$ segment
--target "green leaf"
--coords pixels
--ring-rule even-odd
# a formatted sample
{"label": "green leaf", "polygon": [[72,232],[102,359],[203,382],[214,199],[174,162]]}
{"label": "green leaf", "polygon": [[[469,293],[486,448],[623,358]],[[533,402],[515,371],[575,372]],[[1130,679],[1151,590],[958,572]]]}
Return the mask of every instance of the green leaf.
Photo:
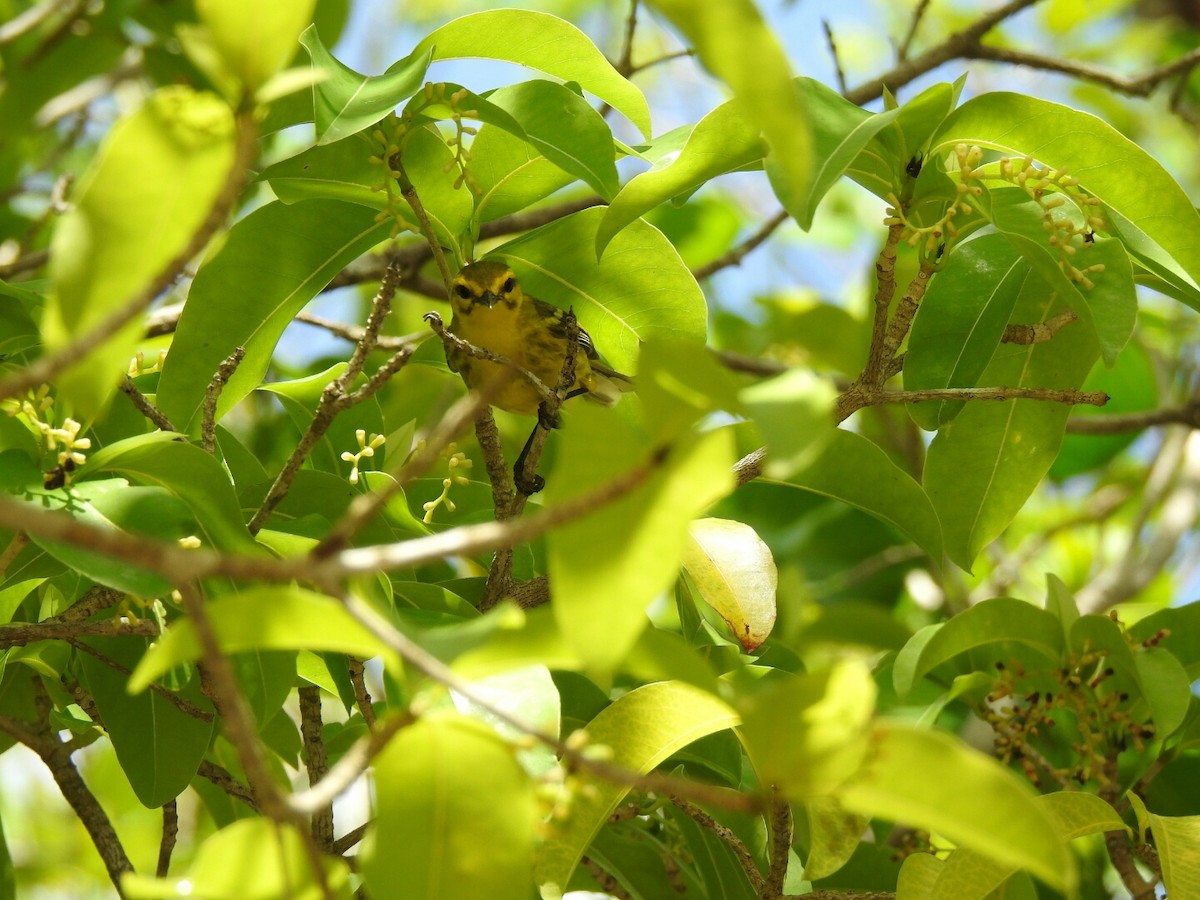
{"label": "green leaf", "polygon": [[[846,809],[939,832],[960,847],[972,849],[1001,863],[1025,869],[1051,886],[1070,893],[1078,881],[1075,861],[1060,838],[1052,818],[1038,805],[1035,792],[1027,783],[993,759],[946,734],[891,724],[878,726],[871,745],[872,755],[859,774],[837,792]],[[914,778],[914,772],[936,772],[937,778]]]}
{"label": "green leaf", "polygon": [[321,41],[313,24],[300,35],[300,43],[308,50],[313,67],[323,78],[313,86],[314,108],[318,144],[329,144],[361,131],[378,122],[415,93],[421,86],[431,60],[431,50],[418,47],[407,57],[394,64],[382,76],[364,76],[349,68],[332,56]]}
{"label": "green leaf", "polygon": [[591,40],[572,24],[556,16],[525,10],[501,9],[475,13],[455,19],[428,35],[414,50],[412,56],[427,52],[436,60],[459,58],[487,58],[517,63],[569,82],[576,82],[623,114],[647,137],[650,133],[650,114],[645,98],[637,88],[618,73]]}
{"label": "green leaf", "polygon": [[1129,831],[1122,818],[1110,804],[1096,795],[1083,791],[1061,791],[1040,796],[1037,801],[1049,815],[1063,840],[1068,841],[1086,835],[1109,831]]}
{"label": "green leaf", "polygon": [[729,101],[716,108],[692,127],[682,148],[659,159],[650,170],[637,175],[626,183],[607,208],[596,232],[596,256],[601,257],[613,236],[631,222],[665,201],[694,190],[719,175],[742,167],[763,157],[765,150],[757,128],[745,117],[743,105],[737,101]]}
{"label": "green leaf", "polygon": [[921,486],[902,470],[876,445],[860,435],[841,429],[834,429],[827,445],[812,464],[787,481],[794,486],[848,503],[897,528],[928,553],[935,565],[941,565],[943,548],[940,527],[932,505]]}
{"label": "green leaf", "polygon": [[[665,681],[645,685],[626,693],[595,717],[586,727],[590,745],[609,747],[613,764],[644,774],[678,750],[700,737],[738,725],[736,712],[714,696],[689,685]],[[570,816],[543,844],[536,863],[537,883],[543,887],[543,894],[553,886],[564,891],[574,869],[599,830],[629,791],[629,787],[602,780],[591,782],[589,791],[573,797]]]}
{"label": "green leaf", "polygon": [[835,440],[833,418],[836,390],[829,379],[820,377],[806,369],[794,368],[778,376],[756,383],[742,390],[740,400],[764,437],[767,449],[764,472],[767,477],[786,480],[810,466],[826,449],[830,440]]}
{"label": "green leaf", "polygon": [[[798,224],[806,231],[811,227],[818,204],[829,190],[856,162],[871,142],[900,116],[900,109],[893,109],[861,119],[856,113],[844,109],[833,111],[839,105],[854,106],[830,88],[812,79],[799,79],[803,84],[807,108],[813,117],[814,157],[817,163],[808,192],[801,207],[793,211]],[[902,166],[889,167],[894,171],[899,170]],[[827,125],[838,123],[833,129]],[[845,130],[852,122],[854,127]],[[819,113],[821,117],[819,123],[816,118]]]}
{"label": "green leaf", "polygon": [[753,651],[770,635],[776,616],[777,569],[769,548],[749,525],[728,519],[703,518],[690,523],[682,563],[702,599],[728,623],[735,636],[747,651]]}
{"label": "green leaf", "polygon": [[211,703],[202,695],[196,679],[173,694],[186,703],[194,713],[187,712],[165,695],[155,691],[132,695],[127,691],[128,674],[147,653],[150,639],[122,635],[121,637],[80,639],[102,656],[81,653],[79,657],[88,690],[95,701],[122,768],[140,802],[148,808],[156,808],[173,799],[187,787],[207,750],[214,725],[214,711]]}
{"label": "green leaf", "polygon": [[[1027,95],[993,91],[965,103],[946,120],[933,138],[934,155],[961,143],[974,144],[1019,156],[1030,155],[1055,169],[1070,168],[1087,191],[1102,200],[1118,234],[1141,261],[1153,258],[1193,295],[1192,305],[1200,308],[1200,218],[1184,190],[1152,156],[1096,116]],[[1129,177],[1131,170],[1138,173],[1136,180]]]}
{"label": "green leaf", "polygon": [[[975,387],[999,343],[1029,272],[1029,266],[1002,235],[990,234],[971,241],[951,252],[944,268],[936,274],[923,297],[912,326],[903,371],[905,390]],[[963,407],[963,401],[941,401],[908,404],[909,414],[925,430],[936,430],[951,421]]]}
{"label": "green leaf", "polygon": [[899,653],[893,671],[896,692],[902,697],[907,696],[917,682],[938,665],[970,650],[1009,641],[1026,644],[1056,661],[1064,648],[1063,627],[1053,615],[1026,602],[1009,598],[994,598],[973,605],[936,628],[932,633],[923,630]]}
{"label": "green leaf", "polygon": [[[72,543],[55,541],[31,534],[31,541],[71,569],[96,582],[137,597],[148,598],[164,595],[172,590],[172,583],[158,573],[143,569],[102,553],[81,548]],[[114,480],[106,482],[85,482],[76,487],[69,502],[63,499],[61,493],[32,493],[29,502],[43,508],[62,509],[83,524],[104,530],[123,531],[89,501],[92,495],[126,487],[126,482]]]}
{"label": "green leaf", "polygon": [[487,256],[501,258],[515,269],[526,292],[564,308],[572,307],[602,355],[618,370],[631,373],[636,367],[639,343],[653,336],[703,342],[706,331],[706,305],[698,284],[667,239],[652,226],[639,220],[615,237],[605,258],[597,263],[593,250],[596,232],[605,210],[591,208],[555,221],[491,251]]}
{"label": "green leaf", "polygon": [[798,221],[802,220],[812,185],[813,148],[802,90],[793,79],[788,59],[776,35],[751,0],[726,0],[720,3],[697,4],[687,0],[654,0],[653,6],[665,14],[693,46],[705,67],[731,87],[736,98],[744,105],[746,117],[761,131],[768,145],[767,171],[777,196]]}
{"label": "green leaf", "polygon": [[[201,226],[228,176],[233,160],[234,123],[229,108],[215,96],[176,86],[157,90],[138,110],[120,120],[109,133],[95,160],[72,195],[72,208],[57,221],[50,248],[51,274],[55,287],[44,311],[43,330],[48,350],[59,349],[84,334],[137,297],[185,247]],[[110,397],[142,337],[143,323],[136,317],[111,337],[81,356],[56,382],[59,393],[85,415],[95,415]]]}
{"label": "green leaf", "polygon": [[92,454],[87,465],[88,474],[107,472],[119,474],[136,483],[160,486],[188,506],[202,530],[207,543],[216,549],[244,553],[257,550],[254,541],[243,522],[241,507],[226,472],[216,458],[199,447],[182,441],[164,441],[155,436],[138,436],[114,443]]}
{"label": "green leaf", "polygon": [[314,0],[302,0],[281,4],[248,4],[235,0],[197,0],[196,11],[229,70],[253,93],[296,56],[298,36],[312,20]]}
{"label": "green leaf", "polygon": [[1167,650],[1155,647],[1143,649],[1133,655],[1143,696],[1151,710],[1151,717],[1156,727],[1156,739],[1167,739],[1185,722],[1191,699],[1191,680],[1181,663]]}
{"label": "green leaf", "polygon": [[[207,601],[206,607],[222,650],[231,653],[259,650],[305,650],[347,653],[366,659],[387,654],[381,641],[355,620],[334,599],[294,586],[253,588]],[[194,661],[200,657],[200,644],[190,620],[176,623],[144,656],[129,680],[129,692],[143,691],[153,681],[179,664]]]}
{"label": "green leaf", "polygon": [[222,361],[241,345],[247,353],[219,396],[217,419],[260,384],[278,340],[287,324],[345,265],[388,236],[389,223],[376,223],[373,210],[347,203],[315,199],[290,206],[274,202],[256,210],[232,226],[223,244],[201,267],[194,280],[158,385],[157,404],[180,430],[198,434],[204,391]]}
{"label": "green leaf", "polygon": [[1172,817],[1161,816],[1151,813],[1148,818],[1162,869],[1164,886],[1171,897],[1188,897],[1200,894],[1200,816]]}
{"label": "green leaf", "polygon": [[365,887],[374,896],[406,897],[415,900],[470,900],[484,896],[498,900],[526,900],[533,895],[532,866],[535,833],[539,818],[533,783],[518,763],[511,746],[489,728],[465,716],[440,712],[427,715],[400,731],[373,761],[377,815],[361,861]]}
{"label": "green leaf", "polygon": [[842,868],[858,847],[869,823],[867,817],[847,813],[835,799],[827,797],[813,797],[804,804],[804,813],[807,821],[809,850],[804,867],[804,878],[813,881],[826,877]]}
{"label": "green leaf", "polygon": [[[967,570],[982,547],[998,536],[1017,514],[1050,467],[1060,446],[1070,406],[1031,398],[1002,401],[974,401],[938,432],[927,453],[924,484],[942,525],[948,557]],[[1092,334],[1081,328],[1063,328],[1051,342],[1030,345],[1002,344],[995,352],[991,362],[979,380],[981,384],[1020,387],[1078,388],[1099,354]],[[1013,317],[1024,323],[1044,322],[1062,309],[1055,303],[1046,303],[1045,283],[1035,276],[1026,280]]]}
{"label": "green leaf", "polygon": [[[718,497],[733,488],[733,448],[727,428],[679,441],[638,488],[547,535],[548,569],[555,591],[554,613],[565,637],[591,669],[610,670],[626,655],[647,623],[646,608],[675,579],[686,544],[688,523]],[[548,479],[547,504],[551,508],[649,462],[644,437],[613,411],[581,406],[570,412],[559,461]],[[596,609],[605,609],[603,618],[596,617]]]}
{"label": "green leaf", "polygon": [[[161,880],[126,872],[121,879],[122,895],[134,900],[196,896],[211,900],[274,900],[283,896],[295,900],[318,900],[331,896],[339,900],[350,900],[349,869],[342,859],[323,857],[320,862],[325,871],[322,879],[317,878],[303,837],[293,828],[264,817],[239,820],[213,834],[201,843],[185,877]],[[325,884],[332,894],[322,891]]]}
{"label": "green leaf", "polygon": [[875,709],[876,687],[866,666],[861,660],[847,660],[820,674],[784,676],[780,672],[738,703],[743,722],[740,732],[759,783],[776,785],[792,802],[803,802],[814,796],[827,796],[859,769],[870,750],[871,719]]}
{"label": "green leaf", "polygon": [[605,199],[611,199],[617,192],[619,185],[612,134],[607,124],[585,99],[565,86],[543,80],[535,80],[507,86],[491,92],[487,98],[492,104],[509,113],[520,126],[521,132],[514,135],[527,141],[552,163],[585,182]]}
{"label": "green leaf", "polygon": [[[258,180],[268,182],[277,198],[285,204],[311,199],[327,199],[348,202],[378,210],[388,208],[387,193],[376,189],[389,176],[381,165],[370,161],[371,154],[379,151],[364,137],[360,136],[352,140],[339,141],[332,144],[313,146],[269,166],[259,174]],[[405,218],[408,212],[404,205],[396,205],[394,212]]]}
{"label": "green leaf", "polygon": [[481,221],[489,221],[524,209],[570,183],[571,177],[562,169],[548,160],[528,142],[497,126],[484,124],[471,143],[471,157],[467,168],[479,193],[475,213]]}

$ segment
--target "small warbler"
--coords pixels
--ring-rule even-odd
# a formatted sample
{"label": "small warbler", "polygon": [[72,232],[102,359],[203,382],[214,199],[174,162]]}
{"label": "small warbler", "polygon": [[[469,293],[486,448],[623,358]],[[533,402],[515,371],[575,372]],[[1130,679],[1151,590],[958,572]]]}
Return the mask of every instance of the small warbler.
{"label": "small warbler", "polygon": [[[558,385],[566,356],[567,336],[563,310],[523,292],[512,270],[500,261],[480,261],[463,267],[450,284],[450,301],[454,313],[449,329],[463,340],[503,356],[535,376],[552,391]],[[503,365],[490,360],[474,358],[462,350],[446,346],[449,369],[460,374],[469,388],[479,389],[502,377],[508,380],[491,401],[494,406],[515,413],[529,415],[538,414],[542,397],[529,380],[521,376],[511,377]],[[574,383],[567,396],[583,395],[606,405],[614,405],[621,393],[632,389],[631,379],[603,365],[588,333],[579,327]]]}

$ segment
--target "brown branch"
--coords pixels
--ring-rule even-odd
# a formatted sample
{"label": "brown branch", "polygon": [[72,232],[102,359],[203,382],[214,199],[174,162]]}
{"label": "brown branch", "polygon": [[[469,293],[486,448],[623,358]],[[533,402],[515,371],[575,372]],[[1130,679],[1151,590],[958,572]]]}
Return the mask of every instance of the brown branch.
{"label": "brown branch", "polygon": [[134,622],[111,621],[105,622],[71,623],[12,623],[0,625],[0,650],[44,640],[65,640],[83,637],[115,637],[133,635],[156,637],[160,634],[157,622],[148,619]]}
{"label": "brown branch", "polygon": [[836,416],[839,423],[854,412],[865,407],[887,404],[920,402],[933,400],[956,401],[986,400],[991,401],[1005,401],[1021,399],[1028,399],[1076,405],[1104,406],[1110,398],[1106,393],[1098,391],[1082,391],[1075,389],[1035,388],[995,386],[972,388],[951,388],[907,391],[882,389],[871,391],[860,387],[847,392],[839,397]]}
{"label": "brown branch", "polygon": [[988,45],[978,44],[964,52],[964,58],[1003,63],[1059,73],[1101,85],[1113,91],[1135,97],[1146,97],[1165,80],[1191,69],[1200,63],[1200,47],[1170,62],[1133,77],[1127,76],[1087,63]]}
{"label": "brown branch", "polygon": [[345,370],[324,388],[310,424],[275,479],[262,503],[247,526],[252,534],[260,531],[273,511],[286,496],[303,463],[326,433],[339,413],[364,400],[380,389],[387,380],[407,362],[415,349],[411,344],[397,352],[358,390],[350,392],[350,386],[361,372],[367,356],[373,347],[383,321],[390,309],[400,275],[399,266],[393,261],[386,269],[372,304],[372,309],[362,335]]}
{"label": "brown branch", "polygon": [[762,897],[766,883],[750,850],[734,831],[716,820],[702,808],[678,796],[670,796],[671,803],[702,827],[711,832],[734,853],[746,874],[756,895]]}
{"label": "brown branch", "polygon": [[49,260],[49,251],[43,249],[30,252],[8,263],[0,265],[0,279],[9,280],[15,275],[40,268]]}
{"label": "brown branch", "polygon": [[184,584],[179,587],[184,609],[190,619],[201,650],[200,669],[204,686],[220,716],[224,731],[236,751],[258,807],[263,813],[276,821],[302,826],[291,814],[269,769],[257,737],[252,714],[239,686],[231,663],[221,650],[199,589],[194,584]]}
{"label": "brown branch", "polygon": [[364,824],[348,832],[334,842],[332,850],[335,855],[343,855],[359,843],[365,836],[368,829],[368,825]]}
{"label": "brown branch", "polygon": [[793,828],[792,814],[788,802],[777,789],[773,789],[768,811],[770,832],[770,865],[765,885],[761,895],[764,900],[776,900],[783,897],[783,887],[787,873]]}
{"label": "brown branch", "polygon": [[203,221],[180,252],[165,265],[149,284],[120,308],[67,344],[41,357],[29,366],[0,380],[0,398],[11,397],[50,382],[61,372],[95,350],[145,310],[156,297],[172,284],[187,264],[202,250],[221,227],[235,205],[245,181],[246,174],[257,153],[257,126],[252,112],[238,116],[234,157],[229,174]]}
{"label": "brown branch", "polygon": [[443,250],[417,192],[406,173],[401,159],[402,151],[397,151],[389,160],[389,164],[399,186],[403,197],[410,207],[420,227],[422,235],[425,239],[436,263],[444,285],[448,291],[453,276],[445,257]]}
{"label": "brown branch", "polygon": [[1072,433],[1094,435],[1116,434],[1132,431],[1139,431],[1151,427],[1174,424],[1181,424],[1193,428],[1200,428],[1200,400],[1194,400],[1181,407],[1171,407],[1147,411],[1073,417],[1067,422],[1067,430]]}
{"label": "brown branch", "polygon": [[915,277],[909,284],[888,327],[883,344],[884,359],[891,361],[907,335],[919,305],[934,273],[934,266],[927,262],[923,262]]}
{"label": "brown branch", "polygon": [[767,451],[764,446],[755,450],[745,456],[734,465],[734,469],[736,485],[740,487],[758,478],[763,474]]}
{"label": "brown branch", "polygon": [[1009,2],[982,16],[974,22],[956,32],[945,41],[914,58],[901,60],[892,70],[856,88],[843,92],[843,96],[856,105],[864,105],[881,96],[885,88],[893,91],[945,63],[962,57],[970,50],[978,46],[980,38],[998,24],[1026,8],[1036,4],[1040,0],[1009,0]]}
{"label": "brown branch", "polygon": [[[211,722],[214,717],[212,713],[198,707],[182,697],[159,684],[152,684],[149,689],[154,693],[173,705],[183,714],[203,722]],[[132,674],[132,670],[86,643],[76,640],[74,636],[64,636],[58,639],[66,640],[74,649],[92,656],[109,667],[127,677]],[[159,635],[158,630],[156,626],[151,635]]]}
{"label": "brown branch", "polygon": [[632,52],[637,23],[637,16],[639,0],[630,0],[630,9],[626,18],[620,56],[614,68],[623,76],[627,78],[633,73]]}
{"label": "brown branch", "polygon": [[1022,345],[1030,345],[1048,342],[1060,331],[1078,318],[1074,310],[1066,309],[1044,322],[1032,324],[1009,324],[1002,335],[1001,342]]}
{"label": "brown branch", "polygon": [[123,393],[125,393],[138,411],[161,431],[173,432],[177,430],[172,424],[165,414],[160,411],[137,387],[132,378],[127,373],[122,379],[119,386]]}
{"label": "brown branch", "polygon": [[887,237],[875,263],[877,283],[874,298],[874,312],[871,342],[866,366],[858,381],[876,388],[883,383],[883,371],[888,358],[885,346],[889,313],[896,287],[895,274],[896,259],[899,243],[904,231],[903,223],[895,223],[889,226]]}
{"label": "brown branch", "polygon": [[216,437],[215,430],[216,410],[220,395],[228,381],[232,376],[244,358],[246,352],[244,347],[238,345],[231,354],[222,361],[206,389],[202,409],[201,437],[203,449],[212,455],[216,450]]}
{"label": "brown branch", "polygon": [[201,761],[197,774],[216,786],[229,796],[243,803],[254,812],[259,813],[259,807],[250,789],[237,780],[224,768],[206,759]]}
{"label": "brown branch", "polygon": [[25,529],[30,533],[64,541],[161,573],[179,585],[214,576],[248,580],[287,581],[298,579],[326,587],[350,575],[380,572],[424,564],[449,556],[466,556],[516,545],[536,538],[554,528],[581,517],[637,488],[670,457],[670,448],[658,448],[644,462],[594,490],[522,518],[504,522],[488,522],[462,526],[443,532],[396,543],[348,549],[320,560],[307,555],[279,558],[263,555],[220,553],[205,548],[185,549],[172,542],[97,527],[78,521],[65,512],[45,510],[0,494],[0,527]]}
{"label": "brown branch", "polygon": [[780,210],[769,219],[752,235],[743,242],[716,259],[692,270],[693,276],[698,280],[706,278],[723,269],[740,264],[745,257],[768,239],[790,216],[786,210]]}
{"label": "brown branch", "polygon": [[[518,501],[518,494],[513,484],[513,477],[504,457],[499,433],[491,409],[484,409],[475,420],[476,435],[491,486],[495,519],[502,522],[516,517],[515,505]],[[512,573],[513,552],[511,548],[498,548],[493,555],[479,607],[485,611],[492,608],[502,599],[509,594],[513,586]]]}
{"label": "brown branch", "polygon": [[[0,730],[36,753],[49,770],[63,796],[85,828],[119,894],[121,877],[124,872],[133,871],[133,867],[108,816],[80,775],[72,760],[70,747],[59,740],[46,719],[36,724],[5,716],[0,716]],[[34,685],[39,697],[38,707],[48,706],[45,689],[35,675]]]}
{"label": "brown branch", "polygon": [[[321,689],[314,685],[304,685],[298,688],[301,733],[310,788],[320,782],[328,773],[328,760],[322,734],[323,723],[321,703]],[[333,848],[334,822],[332,802],[311,811],[311,834],[318,847],[327,852]]]}
{"label": "brown branch", "polygon": [[353,656],[348,656],[348,670],[350,679],[354,689],[356,704],[368,728],[373,729],[376,723],[376,718],[372,698],[366,685],[365,678],[365,670],[363,661]]}
{"label": "brown branch", "polygon": [[122,601],[126,597],[123,593],[104,586],[96,586],[87,591],[80,599],[61,613],[57,615],[44,620],[40,624],[44,625],[78,623],[82,622],[90,618],[99,611],[113,607]]}
{"label": "brown branch", "polygon": [[[361,341],[365,333],[364,327],[334,321],[306,312],[301,312],[296,316],[296,320],[325,330],[336,336],[352,342]],[[377,335],[375,341],[377,348],[385,350],[399,350],[428,336],[423,331],[402,336]]]}
{"label": "brown branch", "polygon": [[177,804],[175,798],[165,802],[162,808],[163,826],[155,877],[165,878],[169,875],[170,861],[177,839],[179,827]]}
{"label": "brown branch", "polygon": [[13,562],[30,543],[28,535],[23,531],[18,530],[13,535],[11,539],[0,554],[0,578],[3,578],[9,567]]}

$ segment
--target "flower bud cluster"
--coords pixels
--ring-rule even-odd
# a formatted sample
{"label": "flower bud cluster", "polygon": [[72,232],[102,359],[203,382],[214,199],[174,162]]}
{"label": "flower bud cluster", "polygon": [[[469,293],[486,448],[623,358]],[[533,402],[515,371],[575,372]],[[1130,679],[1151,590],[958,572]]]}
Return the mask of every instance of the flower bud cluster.
{"label": "flower bud cluster", "polygon": [[[1099,209],[1101,201],[1079,188],[1079,179],[1069,175],[1066,167],[1058,169],[1037,167],[1029,155],[1018,161],[1006,158],[999,161],[1000,178],[1022,189],[1041,207],[1043,214],[1043,226],[1049,233],[1048,244],[1057,250],[1060,264],[1069,278],[1088,290],[1095,285],[1087,274],[1103,271],[1103,265],[1097,264],[1085,267],[1077,266],[1073,259],[1080,250],[1085,249],[1092,244],[1094,232],[1105,228],[1105,221]],[[1078,216],[1069,215],[1065,208],[1073,204],[1079,212]]]}
{"label": "flower bud cluster", "polygon": [[[1032,783],[1039,784],[1039,766],[1061,785],[1073,780],[1081,785],[1093,784],[1100,790],[1111,788],[1117,754],[1131,748],[1140,752],[1156,732],[1153,724],[1136,720],[1132,714],[1133,702],[1129,694],[1113,686],[1114,671],[1106,652],[1084,648],[1081,652],[1070,651],[1059,669],[1030,675],[1016,662],[996,664],[997,676],[990,693],[986,697],[982,716],[994,731],[994,753],[1004,764],[1018,764]],[[1049,732],[1060,725],[1066,730],[1057,745],[1070,751],[1070,764],[1056,767],[1048,758]],[[1132,650],[1151,646],[1167,635],[1164,631],[1147,641],[1133,644]],[[1046,675],[1055,685],[1049,690],[1029,690],[1036,683],[1046,685]]]}
{"label": "flower bud cluster", "polygon": [[48,490],[67,486],[75,469],[87,462],[83,451],[91,449],[91,438],[79,437],[82,424],[70,417],[65,418],[60,426],[55,425],[54,404],[49,385],[42,385],[35,391],[30,392],[24,400],[9,399],[0,404],[0,408],[10,416],[23,418],[41,437],[45,451],[54,454],[55,466],[45,474],[45,485]]}
{"label": "flower bud cluster", "polygon": [[463,486],[470,484],[470,477],[461,473],[473,467],[473,462],[463,452],[458,451],[456,443],[452,443],[447,446],[448,458],[448,475],[442,481],[443,491],[436,499],[424,503],[422,507],[424,511],[423,521],[427,524],[432,522],[434,512],[439,506],[444,505],[448,512],[455,512],[456,504],[449,498],[450,491],[454,483]]}

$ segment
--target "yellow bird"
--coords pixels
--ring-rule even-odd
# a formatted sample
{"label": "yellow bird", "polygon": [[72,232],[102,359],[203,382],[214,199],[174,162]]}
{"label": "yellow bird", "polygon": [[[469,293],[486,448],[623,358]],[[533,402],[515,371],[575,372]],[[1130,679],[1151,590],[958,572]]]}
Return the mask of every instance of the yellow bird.
{"label": "yellow bird", "polygon": [[[481,261],[464,266],[450,284],[450,301],[454,313],[449,330],[467,342],[501,355],[536,377],[552,391],[559,382],[566,355],[567,337],[563,310],[523,292],[511,268],[498,261]],[[506,366],[490,360],[474,358],[465,351],[447,345],[447,362],[452,371],[459,373],[469,388],[480,389],[500,378],[507,380],[491,401],[494,406],[517,414],[537,415],[542,397],[529,380],[519,375],[512,377]],[[632,389],[631,379],[604,366],[587,332],[579,328],[575,380],[568,396],[582,395],[607,405],[614,405],[621,393]]]}

